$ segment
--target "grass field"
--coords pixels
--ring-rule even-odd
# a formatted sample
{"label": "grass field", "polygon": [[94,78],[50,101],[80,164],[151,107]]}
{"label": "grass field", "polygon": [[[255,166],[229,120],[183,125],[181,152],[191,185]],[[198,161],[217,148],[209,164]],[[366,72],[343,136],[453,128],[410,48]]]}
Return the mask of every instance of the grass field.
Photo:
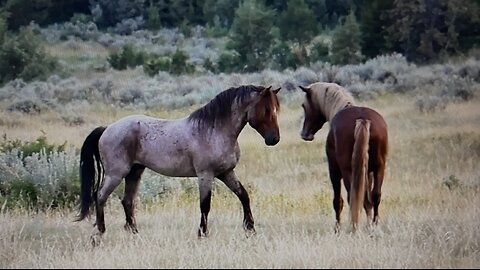
{"label": "grass field", "polygon": [[[361,229],[355,236],[348,232],[348,206],[344,207],[342,232],[338,235],[334,234],[335,219],[332,204],[333,195],[329,179],[324,147],[328,124],[319,132],[313,142],[302,141],[299,134],[303,114],[299,103],[291,102],[283,106],[280,116],[281,142],[273,147],[265,146],[260,136],[248,125],[240,135],[241,159],[236,169],[237,174],[251,196],[252,209],[256,224],[257,236],[246,238],[242,228],[242,213],[240,201],[220,181],[216,182],[209,219],[211,233],[208,238],[199,240],[196,234],[200,219],[197,190],[182,191],[152,202],[138,200],[136,216],[140,233],[134,236],[123,230],[124,216],[119,198],[111,196],[106,209],[107,231],[100,246],[92,249],[89,238],[94,220],[73,223],[76,212],[72,209],[35,213],[19,209],[11,211],[3,209],[0,215],[0,268],[430,268],[480,268],[480,169],[480,101],[478,97],[464,103],[449,103],[445,110],[421,115],[413,104],[414,97],[403,95],[388,95],[362,103],[376,109],[384,115],[389,126],[390,146],[380,214],[380,224],[372,231],[366,230],[364,215],[361,220]],[[86,123],[79,127],[68,127],[58,121],[58,115],[44,114],[15,119],[19,124],[15,127],[4,131],[10,138],[33,139],[44,133],[50,141],[61,143],[65,141],[79,147],[92,128],[138,111],[123,111],[113,108],[100,108],[85,115]],[[145,112],[158,117],[179,117],[191,112],[193,107],[185,110]],[[195,179],[181,179],[195,185]]]}

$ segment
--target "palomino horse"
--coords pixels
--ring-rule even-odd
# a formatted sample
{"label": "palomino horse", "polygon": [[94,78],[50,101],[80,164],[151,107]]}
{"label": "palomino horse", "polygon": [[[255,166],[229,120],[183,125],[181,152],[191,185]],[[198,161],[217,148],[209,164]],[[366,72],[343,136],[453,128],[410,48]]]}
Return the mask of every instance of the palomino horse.
{"label": "palomino horse", "polygon": [[[321,129],[324,123],[328,121],[331,126],[327,137],[326,148],[330,177],[334,192],[333,206],[336,213],[336,221],[335,231],[339,232],[341,212],[343,208],[343,200],[341,194],[341,181],[342,177],[347,193],[347,197],[350,208],[352,231],[357,230],[362,204],[366,212],[368,224],[377,224],[379,216],[378,210],[381,199],[381,189],[384,176],[388,146],[387,126],[382,116],[370,108],[356,106],[350,93],[344,88],[334,83],[317,82],[305,87],[299,86],[306,94],[302,106],[304,110],[304,119],[301,136],[305,141],[312,141],[316,132]],[[372,218],[372,207],[374,211]]]}
{"label": "palomino horse", "polygon": [[104,207],[108,197],[125,177],[125,190],[122,202],[126,218],[125,228],[131,230],[134,234],[138,232],[134,216],[134,200],[144,168],[148,168],[160,174],[173,177],[198,177],[201,216],[198,234],[200,238],[208,234],[207,219],[210,209],[212,183],[215,177],[221,180],[232,191],[237,195],[243,207],[243,226],[248,236],[255,233],[253,216],[251,212],[249,195],[240,182],[234,171],[240,157],[240,151],[237,137],[248,122],[264,139],[265,145],[274,146],[281,140],[277,120],[280,105],[277,95],[280,88],[275,90],[259,86],[247,85],[236,88],[230,88],[220,93],[207,104],[185,118],[174,120],[160,119],[142,115],[127,116],[107,126],[94,129],[86,138],[81,149],[80,165],[81,177],[81,194],[80,211],[77,220],[82,220],[87,216],[94,201],[96,212],[96,227],[92,235],[92,243],[97,244],[106,229],[104,219]]}

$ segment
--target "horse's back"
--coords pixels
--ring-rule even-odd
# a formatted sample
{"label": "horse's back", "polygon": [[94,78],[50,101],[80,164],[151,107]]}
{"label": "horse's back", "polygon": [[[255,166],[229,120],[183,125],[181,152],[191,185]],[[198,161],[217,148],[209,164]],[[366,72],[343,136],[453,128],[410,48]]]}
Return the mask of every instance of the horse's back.
{"label": "horse's back", "polygon": [[330,151],[330,157],[334,152],[337,157],[337,161],[344,164],[344,166],[350,166],[350,159],[352,155],[354,142],[354,134],[356,122],[357,119],[366,119],[370,121],[370,133],[369,146],[370,166],[384,166],[388,148],[388,136],[387,125],[383,117],[376,111],[367,107],[351,106],[339,111],[331,121],[329,134],[327,138],[327,152]]}

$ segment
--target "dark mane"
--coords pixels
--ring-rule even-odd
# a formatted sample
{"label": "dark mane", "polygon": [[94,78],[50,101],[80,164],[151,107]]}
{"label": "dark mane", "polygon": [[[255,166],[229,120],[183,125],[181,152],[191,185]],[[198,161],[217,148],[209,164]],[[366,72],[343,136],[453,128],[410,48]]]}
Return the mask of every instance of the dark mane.
{"label": "dark mane", "polygon": [[258,86],[248,85],[244,85],[233,89],[233,87],[223,91],[216,96],[208,103],[202,107],[193,112],[188,118],[191,121],[195,121],[199,127],[213,126],[216,121],[221,121],[230,117],[232,112],[232,104],[236,99],[240,104],[244,102],[245,98],[249,97],[251,92],[261,90],[262,88]]}

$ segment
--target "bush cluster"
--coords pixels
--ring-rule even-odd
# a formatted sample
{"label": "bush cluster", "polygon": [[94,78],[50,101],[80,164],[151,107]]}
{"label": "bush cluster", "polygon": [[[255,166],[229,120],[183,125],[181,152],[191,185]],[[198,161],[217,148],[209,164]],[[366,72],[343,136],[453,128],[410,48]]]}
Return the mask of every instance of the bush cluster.
{"label": "bush cluster", "polygon": [[58,145],[48,143],[45,136],[41,136],[32,142],[24,142],[17,139],[13,140],[9,140],[4,136],[0,146],[0,204],[9,208],[20,207],[37,210],[44,210],[49,208],[64,207],[69,207],[76,203],[79,192],[78,164],[75,149],[66,149],[66,143]]}
{"label": "bush cluster", "polygon": [[[56,59],[48,55],[37,37],[30,28],[22,28],[17,35],[15,35],[8,33],[0,26],[0,51],[0,85],[17,78],[21,78],[25,81],[31,81],[37,79],[46,79],[57,67]],[[2,24],[2,19],[0,15],[0,25]]]}

